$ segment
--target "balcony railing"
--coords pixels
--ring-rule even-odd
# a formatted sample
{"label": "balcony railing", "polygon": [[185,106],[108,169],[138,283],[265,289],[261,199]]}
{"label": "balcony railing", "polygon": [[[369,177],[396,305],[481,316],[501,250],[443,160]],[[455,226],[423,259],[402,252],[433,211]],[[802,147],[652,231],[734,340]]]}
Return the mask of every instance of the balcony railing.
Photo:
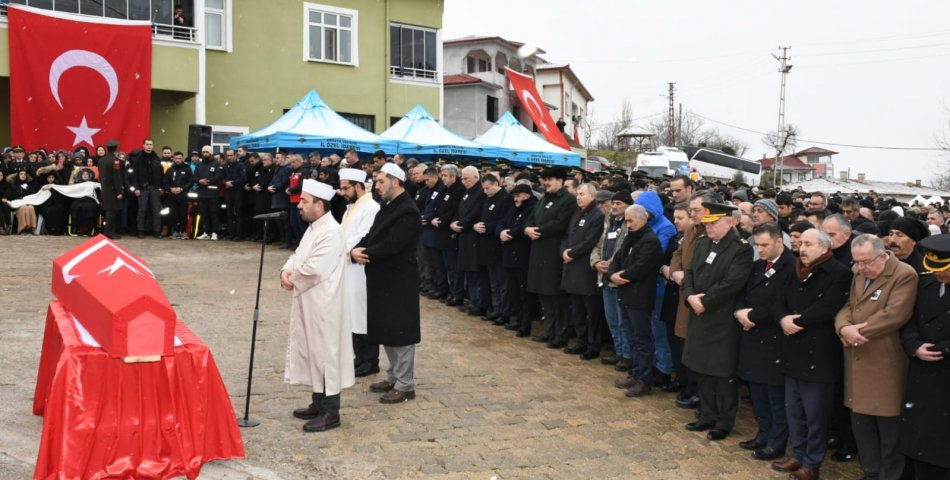
{"label": "balcony railing", "polygon": [[415,68],[395,66],[391,66],[391,77],[397,78],[397,77],[411,79],[436,80],[438,72],[436,70]]}
{"label": "balcony railing", "polygon": [[[73,14],[85,17],[121,19],[144,21],[150,21],[152,25],[152,34],[154,39],[172,40],[193,43],[198,41],[197,28],[172,24],[170,15],[165,14],[167,9],[160,7],[172,5],[170,0],[81,0],[83,12],[79,12],[80,0],[0,0],[0,19],[5,21],[7,14],[7,4],[19,4],[41,9]],[[148,12],[154,12],[150,17]]]}

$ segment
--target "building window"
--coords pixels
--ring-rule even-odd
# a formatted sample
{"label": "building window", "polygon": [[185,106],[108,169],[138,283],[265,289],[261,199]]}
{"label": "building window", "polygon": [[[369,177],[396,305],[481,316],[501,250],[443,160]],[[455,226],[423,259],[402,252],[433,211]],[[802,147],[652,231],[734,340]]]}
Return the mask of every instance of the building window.
{"label": "building window", "polygon": [[211,146],[214,153],[223,153],[226,149],[230,148],[230,142],[231,138],[247,134],[249,131],[249,127],[234,126],[212,125]]}
{"label": "building window", "polygon": [[358,11],[354,10],[309,3],[304,3],[304,60],[309,61],[314,61],[352,65],[358,65]]}
{"label": "building window", "polygon": [[205,7],[205,46],[208,48],[226,50],[228,49],[228,38],[229,34],[227,22],[227,0],[206,0]]}
{"label": "building window", "polygon": [[337,112],[343,117],[363,129],[371,132],[375,132],[375,115],[370,115],[360,114],[341,112]]}
{"label": "building window", "polygon": [[[41,9],[107,18],[150,21],[154,38],[181,40],[192,42],[197,40],[196,29],[190,20],[193,16],[191,1],[182,6],[182,0],[0,0],[0,16],[6,16],[6,4],[20,4]],[[175,9],[182,9],[182,18],[189,20],[182,24],[175,22]]]}
{"label": "building window", "polygon": [[474,73],[487,72],[491,70],[490,61],[486,58],[481,58],[473,56],[467,56],[466,59],[467,73]]}
{"label": "building window", "polygon": [[486,103],[487,108],[486,117],[487,121],[494,123],[498,121],[498,98],[488,95]]}
{"label": "building window", "polygon": [[437,47],[436,30],[419,27],[396,24],[390,24],[391,62],[391,77],[407,77],[411,79],[438,80]]}

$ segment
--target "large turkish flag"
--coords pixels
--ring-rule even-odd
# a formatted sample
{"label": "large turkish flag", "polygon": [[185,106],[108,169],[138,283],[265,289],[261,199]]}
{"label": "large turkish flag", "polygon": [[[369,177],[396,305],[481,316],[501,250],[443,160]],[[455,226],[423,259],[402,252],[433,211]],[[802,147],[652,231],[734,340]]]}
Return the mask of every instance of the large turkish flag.
{"label": "large turkish flag", "polygon": [[8,8],[12,142],[28,148],[73,149],[81,145],[93,147],[115,139],[120,141],[121,149],[128,150],[139,147],[144,139],[150,135],[151,29],[148,22],[134,22],[109,19],[93,19],[10,4]]}
{"label": "large turkish flag", "polygon": [[570,147],[564,135],[555,123],[536,88],[532,78],[514,71],[506,67],[505,71],[516,93],[519,100],[541,133],[549,142],[569,151]]}

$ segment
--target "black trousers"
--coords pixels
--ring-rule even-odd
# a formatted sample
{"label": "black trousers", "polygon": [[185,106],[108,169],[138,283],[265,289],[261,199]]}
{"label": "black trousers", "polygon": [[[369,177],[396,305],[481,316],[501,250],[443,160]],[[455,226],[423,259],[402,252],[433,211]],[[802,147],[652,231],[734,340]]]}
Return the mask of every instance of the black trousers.
{"label": "black trousers", "polygon": [[544,336],[548,337],[551,341],[557,341],[566,342],[568,337],[567,326],[568,328],[567,319],[569,310],[568,303],[568,296],[563,294],[557,295],[548,295],[538,294],[539,301],[544,317]]}
{"label": "black trousers", "polygon": [[426,259],[425,264],[428,270],[428,280],[429,278],[428,291],[441,295],[446,295],[448,292],[448,286],[446,272],[444,266],[442,251],[434,247],[423,247],[423,253]]}
{"label": "black trousers", "polygon": [[311,406],[319,407],[323,412],[335,416],[339,416],[340,404],[340,394],[332,395],[328,396],[321,392],[314,392],[312,395],[312,401]]}
{"label": "black trousers", "polygon": [[738,408],[738,383],[735,378],[719,377],[696,373],[699,395],[702,407],[700,422],[714,424],[717,429],[729,431],[733,428]]}
{"label": "black trousers", "polygon": [[244,211],[244,191],[240,188],[232,188],[226,190],[225,197],[225,201],[228,225],[229,236],[234,239],[239,239],[243,238],[245,234]]}
{"label": "black trousers", "polygon": [[216,233],[220,227],[220,199],[216,196],[209,198],[199,198],[198,202],[199,212],[201,219],[201,232],[210,235]]}
{"label": "black trousers", "polygon": [[353,344],[355,359],[354,363],[356,367],[366,364],[378,367],[379,361],[379,345],[374,343],[370,343],[366,334],[357,334],[353,334]]}
{"label": "black trousers", "polygon": [[104,222],[104,234],[110,238],[117,235],[117,229],[119,226],[119,218],[121,211],[117,210],[107,210],[103,212],[105,217]]}
{"label": "black trousers", "polygon": [[570,318],[577,338],[576,343],[576,347],[585,349],[586,353],[599,353],[602,345],[603,330],[600,325],[605,321],[597,318],[594,309],[595,300],[602,305],[602,296],[599,294],[595,296],[581,295],[572,295],[570,297]]}
{"label": "black trousers", "polygon": [[188,209],[188,203],[187,191],[182,193],[168,196],[169,218],[169,226],[171,232],[187,233]]}

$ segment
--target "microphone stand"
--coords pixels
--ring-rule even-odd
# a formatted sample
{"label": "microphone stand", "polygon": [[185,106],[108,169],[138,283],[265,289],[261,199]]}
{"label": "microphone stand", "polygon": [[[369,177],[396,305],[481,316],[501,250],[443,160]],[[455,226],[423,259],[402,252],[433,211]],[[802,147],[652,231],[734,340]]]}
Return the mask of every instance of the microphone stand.
{"label": "microphone stand", "polygon": [[255,304],[253,314],[253,321],[251,345],[248,372],[245,406],[243,418],[238,418],[237,422],[240,427],[254,427],[259,425],[260,421],[249,417],[249,411],[255,350],[256,344],[256,337],[259,315],[259,304],[261,288],[263,263],[268,230],[269,218],[265,218],[263,224],[263,231],[261,241],[261,250]]}

